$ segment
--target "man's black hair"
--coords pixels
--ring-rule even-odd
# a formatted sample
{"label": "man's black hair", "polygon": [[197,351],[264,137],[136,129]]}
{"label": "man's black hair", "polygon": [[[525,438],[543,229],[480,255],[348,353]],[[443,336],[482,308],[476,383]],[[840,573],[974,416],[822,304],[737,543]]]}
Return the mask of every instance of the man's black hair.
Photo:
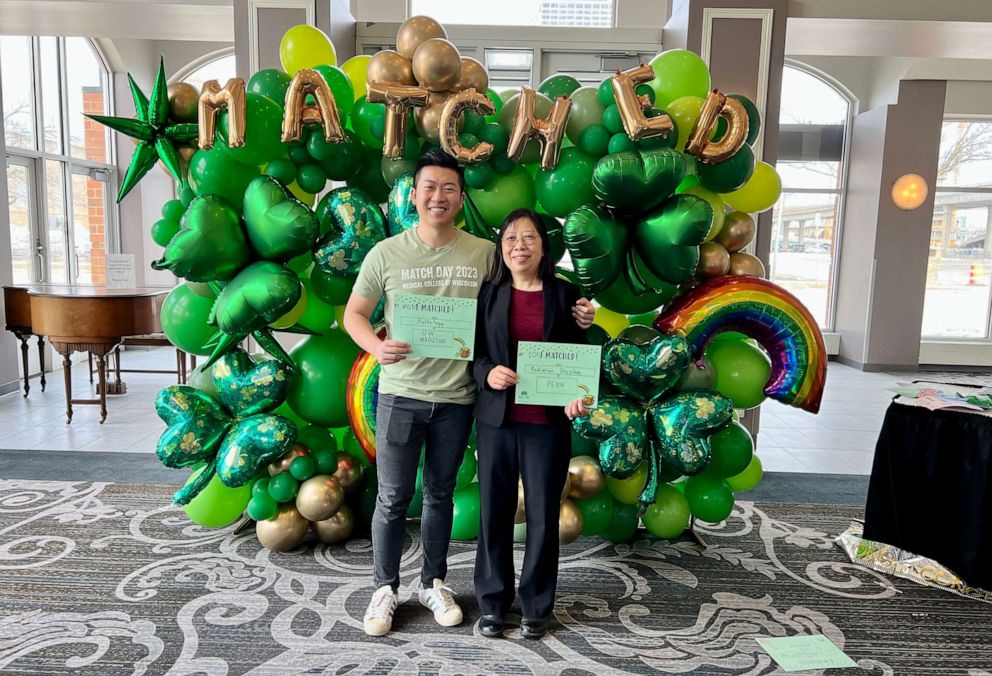
{"label": "man's black hair", "polygon": [[434,166],[452,170],[457,174],[459,182],[459,188],[463,193],[465,188],[464,179],[464,171],[462,167],[455,158],[441,150],[431,150],[421,155],[418,159],[415,170],[414,181],[414,188],[417,185],[422,168]]}

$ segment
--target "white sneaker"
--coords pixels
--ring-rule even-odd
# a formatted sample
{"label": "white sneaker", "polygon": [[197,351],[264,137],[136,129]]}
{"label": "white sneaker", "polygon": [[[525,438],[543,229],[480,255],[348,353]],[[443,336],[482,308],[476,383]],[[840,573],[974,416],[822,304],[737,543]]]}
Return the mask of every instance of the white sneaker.
{"label": "white sneaker", "polygon": [[462,610],[455,601],[452,590],[444,584],[444,580],[434,579],[432,588],[421,587],[419,594],[419,600],[422,605],[433,611],[435,621],[442,626],[449,627],[461,624],[463,617]]}
{"label": "white sneaker", "polygon": [[367,635],[374,636],[382,636],[390,631],[394,612],[398,604],[398,597],[390,585],[384,585],[375,591],[369,604],[364,617],[364,630]]}

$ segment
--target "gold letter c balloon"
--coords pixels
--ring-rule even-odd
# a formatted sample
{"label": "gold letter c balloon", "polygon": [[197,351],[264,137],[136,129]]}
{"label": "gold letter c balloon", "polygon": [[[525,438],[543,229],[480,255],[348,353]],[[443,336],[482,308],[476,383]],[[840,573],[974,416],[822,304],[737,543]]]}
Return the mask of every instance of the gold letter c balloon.
{"label": "gold letter c balloon", "polygon": [[492,115],[495,111],[495,107],[488,97],[477,92],[473,87],[452,95],[445,103],[442,109],[440,120],[440,139],[442,147],[446,152],[464,163],[476,163],[483,162],[489,158],[493,150],[492,144],[483,141],[471,148],[467,148],[461,144],[459,139],[458,122],[459,115],[466,109],[473,109],[481,115]]}

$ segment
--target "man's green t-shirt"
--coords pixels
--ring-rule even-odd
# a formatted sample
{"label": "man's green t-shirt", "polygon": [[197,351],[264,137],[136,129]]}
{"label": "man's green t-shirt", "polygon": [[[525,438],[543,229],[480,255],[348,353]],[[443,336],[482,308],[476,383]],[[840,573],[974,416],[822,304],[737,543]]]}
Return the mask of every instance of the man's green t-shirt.
{"label": "man's green t-shirt", "polygon": [[[440,248],[429,248],[416,233],[415,227],[380,242],[366,255],[353,289],[355,293],[376,302],[385,294],[385,318],[387,334],[392,335],[392,314],[395,295],[401,293],[468,298],[477,298],[495,251],[493,243],[459,230],[451,242]],[[382,366],[379,378],[379,392],[430,402],[468,404],[475,402],[477,388],[470,372],[470,361],[408,357],[398,362]]]}

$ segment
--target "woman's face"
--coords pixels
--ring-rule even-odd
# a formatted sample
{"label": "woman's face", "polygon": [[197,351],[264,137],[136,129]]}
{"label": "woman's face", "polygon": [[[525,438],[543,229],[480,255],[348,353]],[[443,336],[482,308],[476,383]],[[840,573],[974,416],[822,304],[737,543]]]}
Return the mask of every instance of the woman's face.
{"label": "woman's face", "polygon": [[506,265],[513,274],[527,277],[536,276],[544,253],[541,238],[536,225],[528,218],[521,218],[512,222],[507,228],[501,241],[503,259]]}

